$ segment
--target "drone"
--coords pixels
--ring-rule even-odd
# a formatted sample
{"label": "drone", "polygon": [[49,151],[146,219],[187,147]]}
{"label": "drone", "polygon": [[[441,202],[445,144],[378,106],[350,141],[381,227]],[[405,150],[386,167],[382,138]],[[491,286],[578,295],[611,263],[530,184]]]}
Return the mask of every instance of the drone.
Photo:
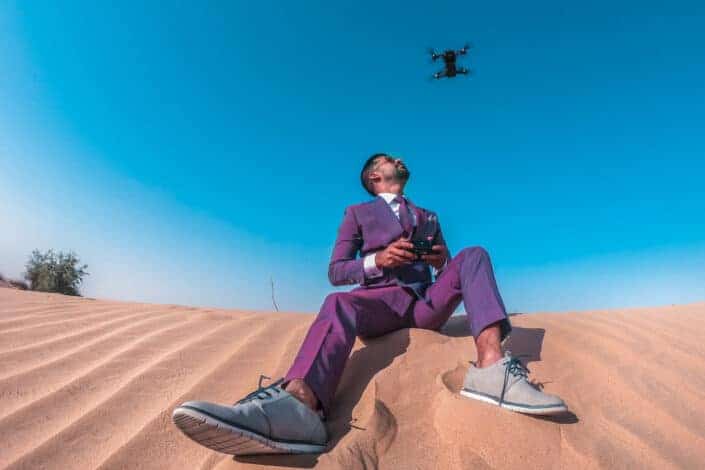
{"label": "drone", "polygon": [[470,44],[466,44],[459,50],[448,49],[441,53],[436,52],[434,49],[430,49],[431,59],[435,62],[438,58],[442,58],[446,68],[442,71],[434,73],[432,77],[434,79],[440,79],[445,77],[450,78],[454,77],[459,74],[468,75],[473,72],[464,67],[456,67],[456,60],[458,55],[466,55],[471,46]]}

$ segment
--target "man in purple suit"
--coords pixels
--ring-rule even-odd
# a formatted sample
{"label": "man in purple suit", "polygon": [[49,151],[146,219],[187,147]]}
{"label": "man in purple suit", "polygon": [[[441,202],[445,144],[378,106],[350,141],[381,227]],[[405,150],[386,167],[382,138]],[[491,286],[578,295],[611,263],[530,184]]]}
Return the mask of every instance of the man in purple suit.
{"label": "man in purple suit", "polygon": [[[529,383],[527,370],[517,358],[502,354],[502,346],[512,328],[497,287],[488,253],[481,247],[467,247],[451,257],[436,214],[415,205],[403,192],[411,174],[402,160],[385,154],[375,154],[364,163],[360,176],[362,186],[374,198],[367,202],[347,207],[339,229],[328,270],[329,281],[334,285],[360,285],[348,292],[336,292],[327,296],[286,376],[266,387],[261,386],[231,407],[205,402],[187,402],[174,410],[174,421],[191,439],[216,450],[232,454],[321,452],[326,449],[327,435],[323,420],[331,408],[339,381],[356,337],[376,337],[404,328],[440,329],[460,303],[464,303],[468,325],[477,349],[477,361],[468,371],[461,392],[463,396],[514,411],[533,414],[551,414],[568,410],[560,398],[543,392]],[[432,250],[420,255],[419,245],[425,241]]]}

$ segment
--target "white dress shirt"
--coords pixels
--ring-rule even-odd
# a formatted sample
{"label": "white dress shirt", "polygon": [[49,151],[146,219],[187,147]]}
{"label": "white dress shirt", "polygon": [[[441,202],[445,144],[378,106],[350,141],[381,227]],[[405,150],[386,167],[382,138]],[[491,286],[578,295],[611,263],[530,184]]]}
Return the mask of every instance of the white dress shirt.
{"label": "white dress shirt", "polygon": [[[365,277],[371,279],[382,276],[384,271],[375,264],[376,251],[365,256],[363,264]],[[390,207],[397,218],[399,217],[400,202],[393,201],[397,196],[397,194],[391,193],[379,193],[378,196],[382,197]],[[417,224],[416,215],[413,210],[409,210],[414,228]],[[431,268],[435,277],[438,273],[435,267]],[[443,267],[444,268],[447,263],[447,259]]]}

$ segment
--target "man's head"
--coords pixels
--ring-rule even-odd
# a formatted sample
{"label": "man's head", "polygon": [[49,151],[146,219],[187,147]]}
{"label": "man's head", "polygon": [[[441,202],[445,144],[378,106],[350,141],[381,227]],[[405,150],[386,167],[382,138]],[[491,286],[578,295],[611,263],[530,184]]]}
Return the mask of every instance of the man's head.
{"label": "man's head", "polygon": [[363,166],[360,177],[362,186],[367,192],[373,196],[383,192],[389,192],[397,194],[403,194],[404,187],[410,177],[410,173],[408,169],[401,159],[382,153],[378,153],[373,155],[367,160]]}

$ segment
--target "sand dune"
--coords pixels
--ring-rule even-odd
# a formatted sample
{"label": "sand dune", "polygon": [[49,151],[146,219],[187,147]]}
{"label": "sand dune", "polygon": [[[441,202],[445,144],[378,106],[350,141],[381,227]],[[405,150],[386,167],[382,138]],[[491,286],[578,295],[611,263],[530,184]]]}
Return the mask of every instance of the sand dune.
{"label": "sand dune", "polygon": [[354,469],[587,468],[705,468],[705,303],[680,306],[577,313],[520,315],[511,317],[515,330],[507,348],[525,356],[533,380],[563,397],[573,413],[552,419],[521,415],[462,398],[457,394],[469,360],[475,359],[475,350],[462,317],[453,317],[441,333],[419,330],[404,330],[356,345],[342,380],[335,407],[328,423],[333,442],[330,451],[318,456],[267,456],[237,459],[202,448],[184,437],[171,422],[171,410],[181,402],[195,398],[231,404],[255,387],[260,374],[278,377],[287,371],[313,315],[233,311],[92,300],[0,288],[0,468],[23,469],[103,468],[108,469],[212,469],[306,467]]}

